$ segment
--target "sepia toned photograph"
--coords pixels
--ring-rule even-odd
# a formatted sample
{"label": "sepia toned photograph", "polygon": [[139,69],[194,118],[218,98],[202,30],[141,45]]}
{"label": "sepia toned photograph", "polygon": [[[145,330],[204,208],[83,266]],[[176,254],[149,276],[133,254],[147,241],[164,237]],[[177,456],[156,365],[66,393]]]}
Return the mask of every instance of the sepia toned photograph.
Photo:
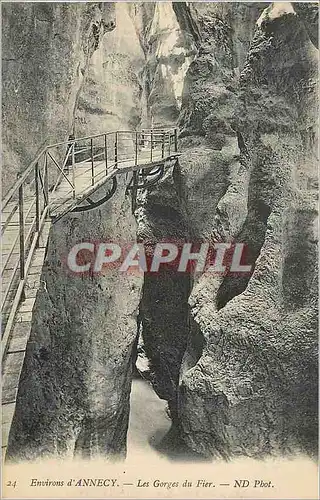
{"label": "sepia toned photograph", "polygon": [[2,108],[1,298],[2,338],[2,498],[95,498],[318,499],[318,88],[319,65],[318,32],[319,2],[167,1],[118,2],[5,1],[1,2]]}

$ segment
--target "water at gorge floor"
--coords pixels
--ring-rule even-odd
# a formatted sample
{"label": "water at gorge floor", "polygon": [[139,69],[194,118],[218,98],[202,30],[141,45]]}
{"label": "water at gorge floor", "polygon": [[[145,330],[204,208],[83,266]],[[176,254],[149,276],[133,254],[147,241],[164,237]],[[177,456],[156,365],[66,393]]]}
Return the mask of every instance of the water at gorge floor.
{"label": "water at gorge floor", "polygon": [[156,447],[167,433],[171,426],[171,421],[166,412],[167,402],[159,398],[154,391],[150,383],[140,378],[134,378],[132,382],[130,406],[130,410],[129,425],[127,437],[127,461],[131,461],[139,457],[161,458],[161,453],[156,450]]}

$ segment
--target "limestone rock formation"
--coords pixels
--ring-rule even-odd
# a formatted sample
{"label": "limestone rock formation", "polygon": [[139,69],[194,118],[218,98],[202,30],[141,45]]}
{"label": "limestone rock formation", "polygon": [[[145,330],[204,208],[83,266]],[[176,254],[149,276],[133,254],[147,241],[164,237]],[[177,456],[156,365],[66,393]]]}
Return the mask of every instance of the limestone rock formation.
{"label": "limestone rock formation", "polygon": [[[70,214],[52,226],[46,259],[41,279],[43,286],[38,293],[32,328],[21,379],[16,410],[6,458],[16,460],[35,459],[43,456],[80,457],[107,456],[112,459],[125,456],[132,372],[135,355],[137,329],[136,325],[142,280],[139,276],[118,276],[118,268],[103,275],[76,276],[69,272],[66,263],[67,256],[73,245],[82,240],[99,241],[133,242],[136,236],[135,223],[131,210],[131,201],[126,194],[125,179],[119,179],[118,189],[111,202],[95,210],[80,214]],[[92,75],[92,64],[96,64],[95,71],[99,72],[99,49],[96,45],[98,38],[100,44],[110,36],[113,62],[109,76],[116,82],[123,59],[115,50],[119,43],[132,50],[125,33],[118,30],[115,40],[112,32],[115,28],[115,10],[106,3],[100,8],[93,4],[60,7],[51,4],[52,18],[50,30],[54,29],[58,18],[62,30],[64,14],[65,29],[70,30],[68,14],[77,23],[84,23],[83,16],[88,24],[86,31],[72,31],[72,35],[79,39],[69,39],[74,51],[70,55],[75,59],[63,61],[67,70],[72,73],[75,62],[85,86],[62,72],[56,77],[51,65],[45,69],[55,85],[62,81],[66,94],[61,94],[59,99],[47,100],[42,104],[54,119],[43,116],[38,124],[44,134],[50,126],[50,143],[56,137],[64,138],[75,126],[77,135],[95,133],[91,109],[87,105],[85,122],[79,127],[77,120],[82,104],[87,101],[86,86]],[[130,83],[126,89],[109,86],[109,98],[118,104],[119,118],[116,128],[128,129],[128,105],[124,98],[127,91],[135,92],[135,82]],[[62,50],[68,51],[67,39],[58,49],[47,49],[56,62],[64,57]],[[35,67],[46,57],[46,47],[37,44],[39,53],[31,60]],[[93,7],[98,10],[100,22],[92,25],[91,15]],[[35,69],[35,77],[28,85],[36,96],[35,79],[39,77]],[[27,142],[27,135],[16,137],[20,146]],[[30,5],[22,12],[31,17],[34,7]],[[32,119],[36,119],[37,107],[32,101]],[[19,7],[14,13],[14,18],[21,19]],[[66,98],[72,90],[73,99],[66,103]],[[99,199],[104,193],[103,187],[95,196]],[[44,89],[46,97],[51,95],[49,86]],[[30,134],[34,124],[30,121]],[[107,131],[111,124],[106,123]]]}
{"label": "limestone rock formation", "polygon": [[107,269],[105,273],[89,273],[82,275],[72,273],[67,264],[67,256],[72,247],[80,241],[135,241],[135,223],[131,210],[130,199],[125,196],[125,183],[121,181],[116,194],[109,203],[89,212],[69,215],[52,226],[46,259],[41,278],[42,286],[37,296],[31,333],[20,383],[16,410],[10,437],[7,459],[22,460],[51,456],[88,458],[102,456],[116,459],[125,456],[131,382],[136,343],[136,320],[142,283],[142,277],[120,273],[118,268]]}
{"label": "limestone rock formation", "polygon": [[[169,294],[174,295],[162,277],[146,277],[141,305],[144,338],[154,372],[154,389],[169,400],[174,411],[174,426],[189,449],[205,457],[241,455],[259,457],[269,454],[302,452],[313,454],[316,448],[317,406],[315,399],[316,389],[317,315],[316,267],[317,237],[315,227],[317,188],[316,174],[317,96],[316,88],[317,54],[303,15],[297,15],[290,4],[263,5],[259,4],[201,4],[174,5],[180,25],[193,39],[198,51],[186,74],[179,122],[182,152],[176,177],[175,218],[172,218],[172,202],[167,184],[145,196],[142,202],[143,217],[138,216],[138,234],[173,238],[172,220],[183,213],[176,227],[184,230],[184,238],[191,236],[197,241],[239,241],[246,245],[248,263],[252,264],[254,271],[251,277],[196,275],[187,285],[171,274],[170,279],[180,281],[182,289],[190,286],[190,317],[186,307],[178,336],[175,322],[181,311],[173,301],[171,309],[166,307]],[[177,385],[176,364],[186,347]],[[158,361],[165,352],[164,362]]]}
{"label": "limestone rock formation", "polygon": [[115,28],[115,19],[112,4],[98,3],[79,3],[75,4],[61,3],[8,3],[2,6],[2,69],[3,73],[2,84],[3,109],[2,114],[3,154],[3,191],[5,192],[16,179],[16,175],[28,166],[41,146],[49,142],[53,143],[65,140],[72,131],[77,96],[81,88],[90,58],[105,33]]}
{"label": "limestone rock formation", "polygon": [[145,59],[138,34],[135,28],[134,17],[130,15],[130,11],[126,3],[117,3],[115,7],[115,12],[117,27],[113,32],[103,37],[99,46],[94,53],[90,60],[87,77],[80,93],[75,114],[75,130],[77,137],[81,136],[115,130],[134,130],[139,127],[141,112],[141,72],[145,63]]}
{"label": "limestone rock formation", "polygon": [[[275,4],[261,15],[236,88],[226,89],[227,80],[231,81],[227,53],[218,66],[221,44],[202,57],[190,76],[202,88],[210,88],[210,96],[198,100],[191,87],[193,105],[190,111],[190,93],[185,85],[186,109],[182,111],[182,124],[191,136],[188,145],[203,135],[210,149],[220,149],[220,154],[209,152],[207,158],[202,160],[214,174],[223,158],[225,181],[216,205],[210,212],[211,227],[206,226],[206,237],[212,233],[224,238],[245,242],[248,246],[248,261],[255,266],[250,280],[226,276],[222,281],[203,275],[191,292],[190,301],[192,313],[204,337],[205,346],[199,361],[191,368],[185,369],[179,391],[180,416],[183,438],[192,449],[207,457],[214,456],[246,455],[260,457],[271,453],[316,452],[316,391],[317,299],[316,278],[317,248],[315,226],[317,191],[316,170],[317,54],[302,21],[288,4]],[[221,181],[219,177],[212,180],[213,196]],[[187,167],[189,172],[193,164],[188,151]],[[216,70],[210,72],[209,60],[214,60]],[[214,43],[218,34],[214,34],[209,40]],[[235,134],[238,142],[238,156],[236,152]],[[214,144],[219,138],[220,148]],[[219,34],[224,33],[222,24]]]}

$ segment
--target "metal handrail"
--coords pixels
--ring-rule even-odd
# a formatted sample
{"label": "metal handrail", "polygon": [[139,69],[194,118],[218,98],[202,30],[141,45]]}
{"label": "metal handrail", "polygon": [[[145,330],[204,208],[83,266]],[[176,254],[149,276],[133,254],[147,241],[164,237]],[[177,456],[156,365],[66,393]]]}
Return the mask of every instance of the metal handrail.
{"label": "metal handrail", "polygon": [[14,195],[25,181],[31,173],[36,164],[45,152],[47,148],[45,146],[37,155],[33,161],[32,159],[32,161],[27,168],[23,173],[18,179],[14,185],[8,192],[5,196],[2,202],[2,210],[5,208]]}
{"label": "metal handrail", "polygon": [[[11,257],[17,243],[19,236],[19,234],[17,234],[12,244],[9,252],[7,256],[6,257],[5,261],[2,265],[3,269],[1,271],[1,277],[8,262]],[[36,199],[34,199],[30,205],[26,214],[26,217],[28,217],[36,202]],[[28,223],[31,224],[32,224],[32,222]]]}
{"label": "metal handrail", "polygon": [[[76,138],[72,140],[68,140],[50,145],[47,146],[47,148],[51,148],[63,146],[67,145],[74,141],[78,142],[86,140],[93,139],[100,137],[109,136],[117,133],[118,134],[134,134],[135,132],[136,131],[128,130],[119,130],[117,131],[111,131],[103,133],[87,136]],[[151,135],[151,132],[154,129],[141,129],[143,130],[138,132],[143,134],[146,135]],[[167,134],[169,130],[173,132],[178,129],[175,128],[171,128],[173,129],[163,129]],[[156,132],[153,134],[157,134],[161,135],[163,133],[161,132]],[[146,130],[149,130],[150,132],[146,132]]]}
{"label": "metal handrail", "polygon": [[[61,142],[44,146],[42,146],[40,150],[32,161],[10,190],[6,194],[2,202],[2,209],[4,209],[19,188],[24,182],[30,174],[38,161],[45,154],[47,150],[58,147],[70,145],[72,143],[80,142],[85,140],[99,138],[97,137],[111,136],[114,134],[135,134],[135,131],[121,130],[123,131],[115,131],[98,134],[95,135],[76,138],[72,140],[68,140]],[[138,132],[144,136],[150,136],[162,135],[164,132],[152,132],[153,129],[141,129],[143,130]],[[171,132],[175,133],[176,129],[175,128],[171,129],[160,129],[167,133]]]}

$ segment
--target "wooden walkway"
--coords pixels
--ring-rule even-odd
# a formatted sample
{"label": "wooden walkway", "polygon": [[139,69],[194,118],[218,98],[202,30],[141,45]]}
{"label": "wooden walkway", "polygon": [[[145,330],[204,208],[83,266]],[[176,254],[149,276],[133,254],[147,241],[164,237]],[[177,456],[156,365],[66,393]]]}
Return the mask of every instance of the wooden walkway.
{"label": "wooden walkway", "polygon": [[157,178],[157,173],[166,163],[169,167],[179,155],[177,148],[177,131],[173,130],[152,130],[136,132],[120,131],[77,139],[72,138],[65,142],[46,147],[42,150],[5,197],[2,204],[2,270],[2,395],[2,447],[5,452],[14,411],[21,372],[32,323],[32,315],[37,293],[41,285],[41,277],[47,246],[51,224],[74,209],[78,211],[85,207],[90,207],[92,194],[96,203],[102,187],[106,185],[107,195],[101,200],[105,202],[108,197],[108,185],[112,196],[111,186],[118,175],[126,174],[134,194],[147,178]]}
{"label": "wooden walkway", "polygon": [[[60,182],[59,186],[55,189],[55,193],[50,205],[50,216],[54,219],[58,219],[78,206],[100,188],[104,185],[108,185],[108,181],[110,181],[116,176],[140,171],[143,166],[143,170],[153,170],[158,166],[169,160],[179,156],[173,152],[163,160],[161,149],[154,148],[152,162],[150,158],[150,151],[147,149],[140,150],[137,164],[134,159],[124,159],[115,164],[114,163],[106,168],[104,161],[96,162],[85,161],[81,163],[75,164],[75,170],[74,174],[70,170]],[[75,187],[75,196],[73,189],[73,184]]]}

